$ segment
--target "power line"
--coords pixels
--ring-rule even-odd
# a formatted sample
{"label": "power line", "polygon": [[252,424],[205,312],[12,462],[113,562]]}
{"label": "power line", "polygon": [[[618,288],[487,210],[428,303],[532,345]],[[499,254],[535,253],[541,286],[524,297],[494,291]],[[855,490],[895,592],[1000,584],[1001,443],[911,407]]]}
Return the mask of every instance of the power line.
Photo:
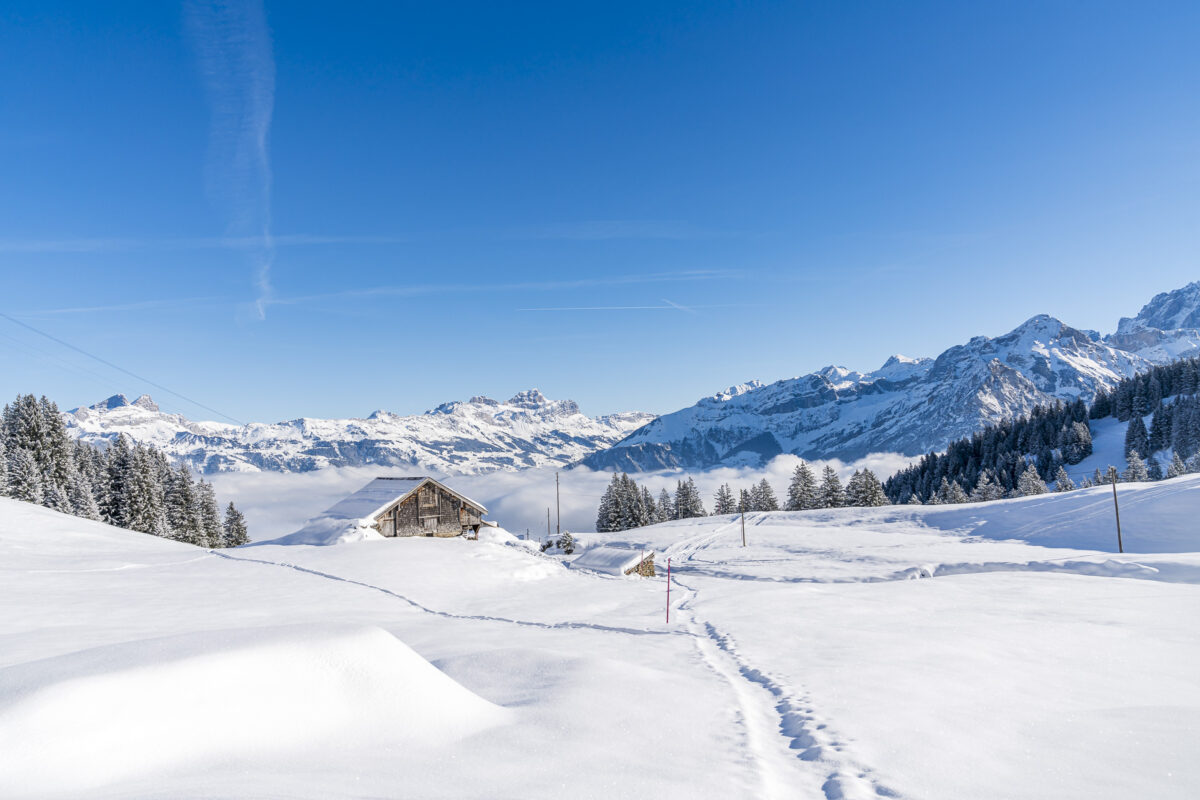
{"label": "power line", "polygon": [[231,416],[139,375],[54,336],[25,323],[0,311],[0,318],[4,318],[13,323],[107,366],[117,370],[155,388],[182,399],[198,407],[232,421],[239,425],[245,425],[245,423]]}

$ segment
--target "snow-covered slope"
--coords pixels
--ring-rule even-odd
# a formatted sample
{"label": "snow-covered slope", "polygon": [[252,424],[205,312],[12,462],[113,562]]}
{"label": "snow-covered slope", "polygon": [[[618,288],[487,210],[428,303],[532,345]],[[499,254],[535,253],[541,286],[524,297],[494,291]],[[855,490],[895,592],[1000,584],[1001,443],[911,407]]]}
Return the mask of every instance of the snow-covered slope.
{"label": "snow-covered slope", "polygon": [[745,546],[737,519],[727,516],[685,520],[613,535],[658,549],[672,574],[645,579],[565,569],[562,560],[501,540],[431,539],[367,540],[334,547],[260,545],[213,553],[0,497],[0,797],[253,797],[588,798],[882,798],[936,800],[1191,798],[1200,795],[1200,689],[1195,621],[1200,613],[1200,553],[1194,519],[1200,474],[1151,484],[1120,486],[1127,553],[1115,553],[1109,487],[964,506],[898,507],[748,514]]}
{"label": "snow-covered slope", "polygon": [[758,465],[783,452],[810,458],[855,459],[876,451],[915,455],[937,449],[986,425],[1028,413],[1034,406],[1055,400],[1091,399],[1097,391],[1150,366],[1200,352],[1200,332],[1187,329],[1161,330],[1154,325],[1192,324],[1200,315],[1200,282],[1154,299],[1135,320],[1122,319],[1120,332],[1104,339],[1045,315],[1035,316],[1004,336],[990,338],[981,336],[949,349],[934,359],[893,356],[877,371],[865,374],[832,365],[813,374],[769,384],[747,383],[709,397],[688,408],[659,417],[614,446],[586,457],[581,463],[594,468],[640,471],[674,467],[701,469],[717,466]]}
{"label": "snow-covered slope", "polygon": [[135,440],[150,444],[206,473],[229,471],[305,471],[324,467],[369,464],[408,466],[425,472],[475,474],[498,470],[568,464],[613,443],[654,417],[637,411],[589,419],[573,401],[551,401],[535,389],[520,393],[504,403],[480,396],[465,402],[449,402],[421,415],[403,416],[378,410],[365,419],[299,419],[271,424],[253,423],[243,426],[191,421],[181,415],[162,412],[147,394],[131,402],[122,395],[64,414],[70,433],[87,442],[104,443],[123,432]]}

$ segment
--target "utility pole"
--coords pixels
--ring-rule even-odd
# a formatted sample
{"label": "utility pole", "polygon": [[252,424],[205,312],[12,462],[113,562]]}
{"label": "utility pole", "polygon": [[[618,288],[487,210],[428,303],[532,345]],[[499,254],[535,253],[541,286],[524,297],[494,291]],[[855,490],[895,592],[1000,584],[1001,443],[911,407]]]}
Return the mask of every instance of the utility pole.
{"label": "utility pole", "polygon": [[561,509],[560,502],[559,479],[559,474],[556,470],[556,535],[561,535]]}
{"label": "utility pole", "polygon": [[1111,466],[1108,475],[1112,484],[1118,543],[1118,547],[1119,553],[1123,553],[1123,546],[1120,522],[1119,513],[1119,507],[1117,493],[1117,471],[1115,466]]}
{"label": "utility pole", "polygon": [[742,546],[745,547],[746,545],[745,520],[745,512],[743,509],[741,516],[741,524],[742,542]]}

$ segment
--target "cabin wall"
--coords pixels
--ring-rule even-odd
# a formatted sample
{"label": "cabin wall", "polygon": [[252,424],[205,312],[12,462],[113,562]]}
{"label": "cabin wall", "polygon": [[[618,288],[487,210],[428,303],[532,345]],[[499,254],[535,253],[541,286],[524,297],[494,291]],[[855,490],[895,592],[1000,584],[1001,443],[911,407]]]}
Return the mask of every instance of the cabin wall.
{"label": "cabin wall", "polygon": [[430,484],[420,488],[409,498],[385,512],[376,519],[377,527],[384,536],[457,536],[468,530],[476,528],[481,523],[478,510],[465,505],[461,500],[434,485]]}

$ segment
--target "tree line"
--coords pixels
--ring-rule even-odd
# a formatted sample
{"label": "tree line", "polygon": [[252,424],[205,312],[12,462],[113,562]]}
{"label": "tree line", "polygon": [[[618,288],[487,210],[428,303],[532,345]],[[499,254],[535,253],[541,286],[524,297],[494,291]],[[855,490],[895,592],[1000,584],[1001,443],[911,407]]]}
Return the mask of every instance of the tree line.
{"label": "tree line", "polygon": [[[893,503],[950,503],[980,501],[1042,493],[1051,490],[1066,491],[1109,482],[1114,472],[1121,481],[1157,480],[1200,470],[1200,358],[1192,358],[1153,368],[1121,381],[1110,390],[1099,392],[1090,406],[1082,400],[1036,407],[1028,416],[993,425],[950,444],[944,453],[930,453],[884,482],[884,490]],[[1065,466],[1077,464],[1093,453],[1091,422],[1111,417],[1128,422],[1124,446],[1125,471],[1099,470],[1075,483],[1070,477]],[[1155,454],[1171,449],[1171,463],[1165,471]],[[1153,414],[1149,428],[1143,418]]]}
{"label": "tree line", "polygon": [[[819,482],[807,463],[802,460],[793,473],[782,509],[774,489],[766,478],[736,494],[728,483],[722,484],[714,494],[713,515],[725,515],[745,512],[786,510],[793,511],[850,506],[872,506],[887,505],[889,501],[877,476],[869,469],[857,470],[844,487],[834,468],[826,466]],[[641,486],[626,474],[615,474],[599,503],[596,526],[597,532],[615,532],[671,520],[702,517],[707,515],[694,479],[679,480],[673,495],[664,488],[656,499],[648,488]]]}
{"label": "tree line", "polygon": [[249,542],[245,518],[231,501],[222,516],[212,484],[193,476],[187,465],[172,466],[161,451],[139,444],[133,444],[121,433],[105,450],[71,439],[56,404],[44,397],[39,398],[22,394],[4,407],[0,424],[0,495],[40,505],[75,516],[204,547],[232,547]]}

